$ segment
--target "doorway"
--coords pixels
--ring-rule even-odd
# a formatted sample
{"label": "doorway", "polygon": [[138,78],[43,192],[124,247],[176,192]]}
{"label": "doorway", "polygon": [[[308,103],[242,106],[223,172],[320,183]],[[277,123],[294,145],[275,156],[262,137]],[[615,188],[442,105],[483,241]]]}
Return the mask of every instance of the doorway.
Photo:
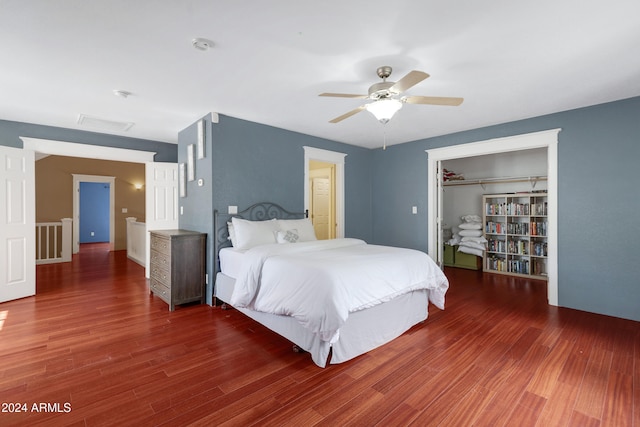
{"label": "doorway", "polygon": [[109,233],[110,229],[109,225],[110,219],[109,203],[110,183],[81,182],[79,195],[80,203],[79,240],[80,244],[99,243],[109,242]]}
{"label": "doorway", "polygon": [[309,164],[309,179],[310,203],[309,208],[310,216],[316,236],[320,240],[334,239],[336,234],[335,208],[335,164],[311,160]]}
{"label": "doorway", "polygon": [[558,306],[558,292],[557,213],[558,175],[557,153],[558,135],[561,129],[553,129],[544,131],[446,147],[437,149],[425,150],[428,154],[428,191],[427,200],[429,208],[428,217],[428,253],[441,264],[442,260],[442,249],[440,243],[442,239],[442,181],[438,176],[442,161],[468,157],[509,152],[539,148],[544,148],[547,152],[547,164],[548,170],[547,179],[548,215],[548,246],[547,267],[548,279],[547,298],[550,305]]}
{"label": "doorway", "polygon": [[[26,137],[21,137],[24,143],[24,150],[31,151],[46,155],[86,158],[131,163],[140,163],[145,165],[145,222],[147,231],[145,249],[146,254],[147,278],[149,274],[149,235],[148,230],[157,229],[169,229],[178,228],[178,163],[153,162],[153,158],[156,153],[136,150],[53,141]],[[80,182],[109,182],[111,190],[111,212],[110,233],[115,234],[115,177],[84,175],[74,174],[73,197],[77,200]],[[79,203],[74,200],[74,237],[78,236],[77,221]],[[73,254],[79,251],[78,240],[73,238]],[[115,238],[111,236],[110,251],[115,250]]]}
{"label": "doorway", "polygon": [[[321,235],[333,236],[327,238],[339,238],[344,237],[344,165],[346,154],[342,153],[305,146],[304,165],[304,201],[305,209],[307,209],[313,214],[312,206],[313,200],[313,194],[311,190],[311,183],[314,167],[314,165],[323,165],[318,169],[325,169],[325,172],[318,172],[325,175],[329,173],[332,178],[333,183],[325,181],[319,180],[317,185],[330,185],[329,191],[333,192],[333,196],[325,196],[331,198],[332,202],[332,207],[327,207],[328,211],[326,215],[329,219],[322,219],[322,222],[327,222],[328,232]],[[327,169],[333,172],[327,172]]]}
{"label": "doorway", "polygon": [[81,187],[83,183],[90,183],[105,184],[109,186],[108,228],[109,228],[108,238],[109,246],[109,251],[115,251],[115,177],[73,174],[73,255],[79,252],[81,240],[81,206]]}

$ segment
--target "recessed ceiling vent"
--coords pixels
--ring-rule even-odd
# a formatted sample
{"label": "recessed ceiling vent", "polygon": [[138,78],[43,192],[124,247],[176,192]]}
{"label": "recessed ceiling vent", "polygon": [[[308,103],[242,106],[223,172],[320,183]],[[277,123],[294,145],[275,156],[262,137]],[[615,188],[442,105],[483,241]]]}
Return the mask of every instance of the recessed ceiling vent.
{"label": "recessed ceiling vent", "polygon": [[123,122],[104,119],[80,114],[77,121],[79,125],[101,130],[110,131],[114,131],[125,132],[129,130],[134,124],[133,122]]}

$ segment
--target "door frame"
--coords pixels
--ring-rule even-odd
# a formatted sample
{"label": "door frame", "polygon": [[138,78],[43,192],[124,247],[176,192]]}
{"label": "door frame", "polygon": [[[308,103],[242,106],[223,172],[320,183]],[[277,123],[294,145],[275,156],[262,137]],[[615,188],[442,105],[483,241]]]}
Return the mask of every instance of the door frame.
{"label": "door frame", "polygon": [[[23,149],[33,151],[40,154],[87,158],[145,164],[149,163],[153,163],[156,152],[127,149],[112,147],[99,146],[87,144],[66,142],[27,137],[19,137],[23,142]],[[112,220],[110,234],[115,232],[115,227],[113,221],[115,217],[112,206]],[[110,236],[110,250],[112,250],[116,240]],[[75,249],[77,239],[74,239],[74,253],[78,253]],[[111,186],[112,195],[114,190],[114,185]],[[74,231],[76,226],[77,221],[74,220]],[[75,230],[73,235],[77,236]],[[147,253],[149,249],[147,246]]]}
{"label": "door frame", "polygon": [[310,178],[310,161],[313,160],[335,164],[335,220],[337,225],[335,228],[335,234],[336,238],[340,238],[344,237],[345,229],[345,214],[344,207],[345,203],[344,196],[344,168],[346,153],[336,152],[312,147],[304,146],[304,179],[303,183],[304,189],[304,209],[309,209],[310,203],[309,178]]}
{"label": "door frame", "polygon": [[439,161],[483,155],[525,150],[536,148],[547,148],[547,182],[548,216],[548,250],[547,265],[548,279],[547,298],[550,305],[558,306],[558,254],[557,247],[558,231],[557,227],[558,221],[558,166],[557,155],[558,135],[562,128],[548,130],[451,146],[441,148],[425,150],[428,155],[428,180],[427,184],[428,192],[428,253],[432,256],[437,255],[438,235],[438,207],[441,202],[437,196],[437,165]]}
{"label": "door frame", "polygon": [[109,176],[102,176],[73,174],[73,254],[79,253],[79,243],[80,235],[79,231],[80,225],[80,182],[105,183],[110,184],[109,201],[109,251],[115,251],[115,177]]}

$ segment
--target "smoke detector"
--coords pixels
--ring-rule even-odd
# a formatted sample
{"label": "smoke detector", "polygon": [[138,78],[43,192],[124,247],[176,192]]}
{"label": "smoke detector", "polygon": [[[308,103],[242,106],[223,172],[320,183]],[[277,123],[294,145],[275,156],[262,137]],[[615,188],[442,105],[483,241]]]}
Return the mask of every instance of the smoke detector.
{"label": "smoke detector", "polygon": [[192,46],[196,49],[203,51],[207,50],[213,46],[213,42],[210,40],[203,38],[194,38],[192,41]]}
{"label": "smoke detector", "polygon": [[113,94],[116,96],[123,98],[127,98],[128,96],[132,95],[132,93],[128,91],[122,90],[113,90]]}

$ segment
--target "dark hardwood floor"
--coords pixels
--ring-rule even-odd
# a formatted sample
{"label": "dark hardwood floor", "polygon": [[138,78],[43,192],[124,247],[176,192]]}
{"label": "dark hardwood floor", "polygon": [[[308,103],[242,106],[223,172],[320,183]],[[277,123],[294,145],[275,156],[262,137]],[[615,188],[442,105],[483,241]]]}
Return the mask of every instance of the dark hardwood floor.
{"label": "dark hardwood floor", "polygon": [[321,369],[312,363],[308,354],[293,353],[288,342],[234,310],[225,311],[204,305],[179,306],[172,314],[161,300],[149,296],[142,267],[127,259],[124,251],[108,252],[98,245],[75,256],[72,263],[37,267],[37,296],[0,304],[0,426],[13,425],[137,425],[209,425],[446,426],[640,426],[640,323],[546,305],[546,283],[456,269],[445,270],[451,283],[445,312],[430,306],[430,318],[391,343],[351,361]]}

